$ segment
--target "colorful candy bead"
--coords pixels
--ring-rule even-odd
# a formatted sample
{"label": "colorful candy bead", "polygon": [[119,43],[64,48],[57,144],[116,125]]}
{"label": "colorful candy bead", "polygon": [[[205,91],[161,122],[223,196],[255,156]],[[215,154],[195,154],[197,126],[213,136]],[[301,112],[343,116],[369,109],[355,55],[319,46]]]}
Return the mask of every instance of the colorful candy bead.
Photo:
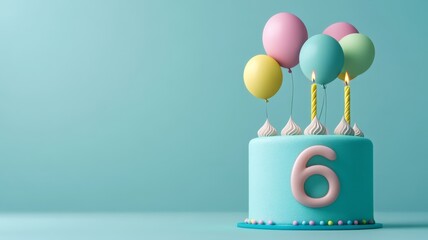
{"label": "colorful candy bead", "polygon": [[263,220],[259,220],[258,223],[260,225],[264,225],[265,224]]}
{"label": "colorful candy bead", "polygon": [[326,223],[330,226],[332,226],[334,224],[332,220],[330,220]]}
{"label": "colorful candy bead", "polygon": [[244,222],[248,224],[249,223],[249,219],[247,218],[245,218]]}
{"label": "colorful candy bead", "polygon": [[321,220],[320,223],[320,225],[325,225],[325,222]]}
{"label": "colorful candy bead", "polygon": [[348,220],[347,223],[348,225],[352,225],[354,223],[350,220]]}
{"label": "colorful candy bead", "polygon": [[313,226],[314,224],[315,226],[315,221],[311,220],[309,221],[309,225]]}
{"label": "colorful candy bead", "polygon": [[338,223],[338,225],[343,225],[343,221],[341,220],[339,220]]}
{"label": "colorful candy bead", "polygon": [[368,223],[367,222],[364,218],[362,221],[363,226],[364,225]]}
{"label": "colorful candy bead", "polygon": [[252,224],[257,224],[257,221],[255,219],[251,219],[250,222]]}
{"label": "colorful candy bead", "polygon": [[267,225],[275,225],[275,223],[271,220],[270,219],[267,223]]}
{"label": "colorful candy bead", "polygon": [[370,224],[374,224],[375,223],[373,219],[371,219],[367,222]]}
{"label": "colorful candy bead", "polygon": [[305,225],[308,223],[306,221],[301,221],[303,222],[300,224]]}
{"label": "colorful candy bead", "polygon": [[358,220],[354,220],[354,225],[358,225],[359,224]]}
{"label": "colorful candy bead", "polygon": [[298,221],[295,220],[291,223],[295,226],[299,225],[298,224]]}

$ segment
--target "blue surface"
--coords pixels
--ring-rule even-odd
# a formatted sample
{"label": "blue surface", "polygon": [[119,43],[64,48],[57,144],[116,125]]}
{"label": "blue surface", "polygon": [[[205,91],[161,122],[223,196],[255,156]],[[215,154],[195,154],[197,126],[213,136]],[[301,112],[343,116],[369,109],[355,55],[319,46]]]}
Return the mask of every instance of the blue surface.
{"label": "blue surface", "polygon": [[111,240],[115,239],[126,240],[144,239],[159,240],[184,239],[189,240],[234,240],[238,239],[253,240],[261,239],[278,240],[290,239],[309,240],[325,239],[336,240],[358,240],[367,239],[384,240],[425,239],[428,234],[428,212],[414,213],[377,213],[375,217],[385,224],[383,228],[371,230],[323,231],[288,231],[266,230],[244,229],[236,227],[236,222],[244,216],[245,212],[235,213],[205,213],[189,212],[175,213],[165,212],[163,213],[124,213],[84,214],[80,213],[70,214],[59,213],[55,214],[0,214],[0,238],[10,240],[75,240]]}
{"label": "blue surface", "polygon": [[[297,1],[259,0],[234,1],[226,0],[67,0],[1,0],[0,6],[0,211],[200,211],[246,211],[248,196],[248,143],[265,120],[264,103],[247,93],[241,76],[246,62],[254,55],[263,53],[262,30],[269,17],[281,11],[289,11],[300,17],[306,25],[310,36],[321,33],[326,26],[338,21],[348,21],[373,40],[376,47],[376,58],[370,70],[351,82],[352,119],[374,143],[374,166],[375,210],[428,210],[428,191],[424,191],[428,180],[425,142],[428,131],[426,106],[428,37],[427,16],[428,1],[396,1],[350,0]],[[294,119],[303,129],[310,123],[310,83],[296,65]],[[269,104],[270,121],[278,130],[282,129],[289,117],[291,88],[290,77],[286,71],[283,86]],[[327,126],[331,132],[340,120],[343,110],[343,81],[334,81],[328,85],[328,109]]]}

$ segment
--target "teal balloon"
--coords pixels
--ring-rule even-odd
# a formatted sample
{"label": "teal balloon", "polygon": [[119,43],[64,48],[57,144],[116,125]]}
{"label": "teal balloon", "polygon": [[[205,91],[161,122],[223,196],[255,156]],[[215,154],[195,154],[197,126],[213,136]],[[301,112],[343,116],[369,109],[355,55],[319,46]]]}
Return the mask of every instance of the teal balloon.
{"label": "teal balloon", "polygon": [[374,60],[375,54],[375,48],[373,43],[370,38],[365,35],[358,33],[353,33],[355,34],[350,34],[341,39],[339,42],[344,52],[345,59],[343,68],[339,76],[340,79],[344,80],[345,73],[347,72],[351,80],[368,70],[372,64]]}
{"label": "teal balloon", "polygon": [[335,39],[330,36],[324,34],[320,34],[312,37],[307,40],[302,47],[300,53],[299,57],[301,70],[308,79],[312,81],[312,72],[316,73],[315,74],[315,82],[322,85],[325,85],[336,79],[341,71],[344,64],[344,53],[341,46]]}

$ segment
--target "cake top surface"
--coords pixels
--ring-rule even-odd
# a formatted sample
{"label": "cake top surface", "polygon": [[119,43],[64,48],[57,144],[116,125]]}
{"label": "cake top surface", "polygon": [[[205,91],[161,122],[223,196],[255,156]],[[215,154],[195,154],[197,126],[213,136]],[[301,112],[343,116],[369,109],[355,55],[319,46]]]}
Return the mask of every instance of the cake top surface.
{"label": "cake top surface", "polygon": [[271,142],[293,142],[310,141],[321,144],[331,141],[340,141],[345,143],[360,142],[368,142],[372,143],[370,139],[357,136],[345,135],[289,135],[285,136],[278,136],[260,137],[254,138],[250,141],[250,145],[251,143],[264,142],[266,143]]}

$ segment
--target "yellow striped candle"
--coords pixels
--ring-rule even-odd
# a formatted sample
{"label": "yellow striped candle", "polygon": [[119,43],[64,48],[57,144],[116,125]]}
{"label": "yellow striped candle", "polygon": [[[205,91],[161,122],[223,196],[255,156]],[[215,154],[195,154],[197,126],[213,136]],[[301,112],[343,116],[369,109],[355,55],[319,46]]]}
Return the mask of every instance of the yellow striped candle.
{"label": "yellow striped candle", "polygon": [[317,86],[315,82],[315,73],[313,70],[312,75],[312,82],[313,82],[311,86],[311,120],[313,120],[317,115]]}
{"label": "yellow striped candle", "polygon": [[350,124],[350,93],[349,78],[348,74],[346,71],[344,82],[345,80],[344,95],[344,116],[347,123]]}

